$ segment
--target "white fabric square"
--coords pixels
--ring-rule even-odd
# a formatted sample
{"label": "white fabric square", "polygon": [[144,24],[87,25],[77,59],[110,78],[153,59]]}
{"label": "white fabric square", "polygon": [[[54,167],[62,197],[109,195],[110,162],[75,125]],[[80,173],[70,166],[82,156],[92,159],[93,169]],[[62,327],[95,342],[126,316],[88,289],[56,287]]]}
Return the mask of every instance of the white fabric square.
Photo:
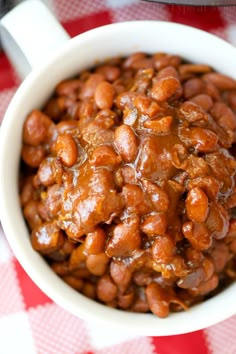
{"label": "white fabric square", "polygon": [[[71,1],[65,0],[54,0],[53,7],[55,14],[59,21],[64,22],[71,21],[77,18],[81,18],[86,16],[100,11],[104,11],[105,7],[105,0],[95,0],[91,1],[83,0],[69,0]],[[50,4],[48,5],[52,7],[52,3],[48,3]],[[45,2],[51,0],[44,0]]]}
{"label": "white fabric square", "polygon": [[152,354],[156,353],[156,351],[151,343],[151,339],[148,337],[139,337],[139,338],[121,343],[111,347],[107,347],[103,349],[96,351],[96,354],[125,354],[134,354],[132,353],[139,354]]}
{"label": "white fabric square", "polygon": [[235,354],[236,352],[235,330],[236,326],[236,316],[234,316],[229,319],[223,322],[213,326],[209,328],[204,331],[205,332],[208,343],[209,348],[211,353],[214,354]]}
{"label": "white fabric square", "polygon": [[13,260],[5,263],[0,264],[0,277],[1,281],[0,298],[0,317],[8,314],[12,314],[24,310],[25,307],[23,298],[20,287],[18,281],[17,274],[15,270]]}
{"label": "white fabric square", "polygon": [[118,22],[136,20],[157,20],[168,21],[170,18],[170,14],[165,5],[160,5],[156,6],[158,4],[154,3],[148,3],[141,1],[136,2],[138,3],[129,4],[126,6],[114,8],[111,12],[112,22]]}
{"label": "white fabric square", "polygon": [[135,336],[128,333],[119,331],[115,331],[111,328],[107,328],[103,326],[100,326],[91,322],[90,323],[86,323],[86,325],[92,344],[96,349],[100,349],[106,347],[112,346],[116,344],[131,340],[135,338]]}
{"label": "white fabric square", "polygon": [[7,262],[13,258],[13,254],[11,249],[6,239],[6,237],[4,233],[1,224],[0,227],[0,264],[6,262]]}
{"label": "white fabric square", "polygon": [[229,24],[235,24],[236,14],[236,6],[221,6],[223,7],[219,7],[219,9],[225,22]]}
{"label": "white fabric square", "polygon": [[37,354],[37,352],[32,337],[32,335],[28,319],[27,313],[20,312],[0,319],[0,354],[13,354],[17,353],[32,354]]}
{"label": "white fabric square", "polygon": [[39,353],[46,354],[66,354],[64,353],[73,354],[83,354],[91,349],[87,332],[84,322],[80,319],[72,315],[55,304],[49,304],[42,306],[37,306],[37,308],[30,308],[28,314],[33,336]]}
{"label": "white fabric square", "polygon": [[126,5],[130,5],[134,3],[138,3],[140,1],[138,0],[106,0],[106,3],[108,7],[112,8],[121,7]]}
{"label": "white fabric square", "polygon": [[236,26],[235,24],[233,25],[229,25],[227,29],[226,28],[227,40],[230,42],[235,46],[236,46]]}

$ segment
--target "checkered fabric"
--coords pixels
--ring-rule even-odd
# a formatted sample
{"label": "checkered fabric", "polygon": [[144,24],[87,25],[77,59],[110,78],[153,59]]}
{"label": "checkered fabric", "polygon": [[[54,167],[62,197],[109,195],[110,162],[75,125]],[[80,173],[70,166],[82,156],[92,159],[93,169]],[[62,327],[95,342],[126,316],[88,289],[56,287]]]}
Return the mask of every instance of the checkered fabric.
{"label": "checkered fabric", "polygon": [[[14,256],[8,244],[0,225],[0,354],[13,354],[17,353],[32,354],[152,354],[236,354],[236,339],[235,335],[236,315],[224,322],[204,330],[184,335],[163,337],[131,337],[124,333],[113,333],[108,329],[100,328],[75,317],[58,306],[37,288],[22,268]],[[76,35],[92,28],[115,22],[144,19],[170,21],[191,25],[208,31],[236,44],[236,6],[228,7],[192,7],[172,5],[166,5],[136,0],[44,0],[71,36]],[[0,52],[0,123],[8,105],[20,82],[3,52]]]}

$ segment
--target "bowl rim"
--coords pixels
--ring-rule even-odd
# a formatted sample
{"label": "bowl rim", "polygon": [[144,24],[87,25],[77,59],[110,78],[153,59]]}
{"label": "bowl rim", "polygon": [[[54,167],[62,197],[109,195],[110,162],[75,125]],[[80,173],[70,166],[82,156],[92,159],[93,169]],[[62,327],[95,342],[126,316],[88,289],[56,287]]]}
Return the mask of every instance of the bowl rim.
{"label": "bowl rim", "polygon": [[[73,314],[86,320],[101,323],[121,330],[139,335],[169,335],[186,333],[205,328],[222,321],[236,313],[236,305],[232,295],[236,290],[235,282],[222,292],[214,297],[198,305],[195,305],[186,312],[175,313],[164,319],[160,319],[150,314],[144,314],[132,313],[107,307],[83,296],[67,285],[47,266],[45,261],[42,261],[42,257],[31,249],[23,247],[19,238],[16,237],[17,225],[12,225],[10,213],[10,206],[7,202],[5,188],[8,182],[7,175],[4,170],[0,175],[0,195],[5,197],[0,199],[0,216],[3,228],[9,243],[16,257],[32,280],[36,283],[39,288],[59,305]],[[39,78],[47,72],[49,67],[56,63],[80,43],[80,45],[84,45],[88,40],[96,36],[102,35],[108,31],[118,31],[122,28],[123,30],[138,26],[157,26],[163,30],[170,27],[174,30],[178,29],[184,33],[187,30],[208,38],[215,44],[220,44],[236,55],[236,48],[220,38],[199,29],[180,24],[161,21],[148,21],[132,21],[119,23],[115,23],[96,28],[79,35],[69,40],[55,56],[36,70],[32,71],[20,86],[13,98],[8,108],[0,130],[0,167],[7,163],[8,156],[6,156],[5,145],[13,125],[13,117],[17,117],[17,108],[20,104],[29,90]],[[19,228],[28,232],[24,222],[18,216]],[[225,310],[223,311],[216,311],[217,308]],[[38,266],[32,267],[32,263]],[[173,331],[173,324],[175,324],[175,328]],[[47,271],[47,277],[44,276]]]}

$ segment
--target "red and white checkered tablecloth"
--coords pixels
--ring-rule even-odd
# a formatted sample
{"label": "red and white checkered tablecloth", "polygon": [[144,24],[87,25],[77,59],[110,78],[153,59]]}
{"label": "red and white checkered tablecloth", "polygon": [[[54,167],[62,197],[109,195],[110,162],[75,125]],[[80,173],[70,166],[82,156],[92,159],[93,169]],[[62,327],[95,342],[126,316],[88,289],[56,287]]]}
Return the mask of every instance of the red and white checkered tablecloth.
{"label": "red and white checkered tablecloth", "polygon": [[[0,354],[14,354],[18,353],[33,354],[146,354],[236,354],[236,338],[235,334],[236,322],[236,315],[224,322],[204,330],[184,335],[163,337],[131,337],[123,333],[112,333],[109,329],[99,328],[72,315],[59,307],[40,291],[27,275],[14,256],[7,242],[0,225]],[[69,34],[73,36],[92,28],[114,22],[133,20],[160,20],[178,22],[194,26],[213,33],[231,42],[236,45],[236,6],[228,7],[193,7],[170,5],[165,5],[136,0],[43,0],[52,10]],[[20,82],[10,65],[4,53],[0,51],[0,123],[8,105]]]}

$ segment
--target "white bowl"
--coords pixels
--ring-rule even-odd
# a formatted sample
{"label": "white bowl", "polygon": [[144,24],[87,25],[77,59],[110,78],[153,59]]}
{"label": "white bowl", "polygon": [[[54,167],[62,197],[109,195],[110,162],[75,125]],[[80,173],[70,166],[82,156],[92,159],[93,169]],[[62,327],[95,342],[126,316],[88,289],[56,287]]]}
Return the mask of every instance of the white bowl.
{"label": "white bowl", "polygon": [[101,323],[130,332],[137,335],[171,335],[185,333],[208,327],[236,314],[236,284],[232,285],[211,299],[193,307],[185,312],[171,314],[167,319],[161,319],[151,314],[142,314],[127,312],[110,308],[89,299],[78,293],[63,282],[50,268],[41,256],[32,249],[28,231],[20,207],[18,193],[18,178],[22,131],[23,122],[28,113],[34,108],[40,108],[51,94],[56,84],[61,80],[74,75],[84,69],[93,65],[98,61],[115,56],[127,55],[140,50],[147,53],[164,52],[178,54],[192,62],[209,64],[222,73],[236,77],[236,49],[221,39],[197,29],[173,23],[150,21],[138,21],[108,25],[92,30],[69,41],[56,56],[38,69],[33,71],[21,85],[10,104],[1,127],[0,139],[0,215],[2,224],[9,242],[17,258],[32,279],[50,298],[73,314],[86,320]]}

